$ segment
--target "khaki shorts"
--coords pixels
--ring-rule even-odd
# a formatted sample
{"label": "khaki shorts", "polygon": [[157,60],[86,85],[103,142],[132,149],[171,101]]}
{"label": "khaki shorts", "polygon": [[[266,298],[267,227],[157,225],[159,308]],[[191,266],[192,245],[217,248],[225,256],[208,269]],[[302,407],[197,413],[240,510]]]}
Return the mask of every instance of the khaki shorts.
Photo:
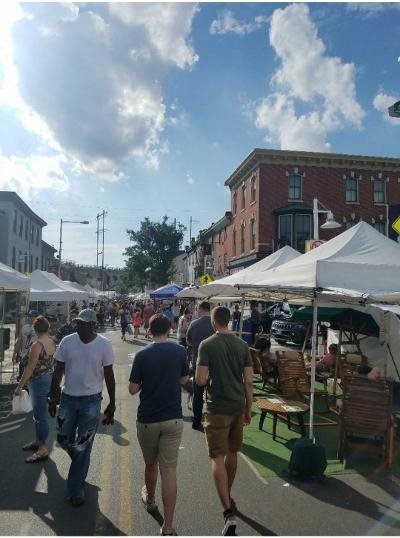
{"label": "khaki shorts", "polygon": [[243,424],[244,416],[242,415],[235,416],[210,414],[206,413],[203,422],[205,430],[208,448],[209,457],[213,459],[219,456],[224,456],[229,452],[236,452],[241,451],[243,438]]}
{"label": "khaki shorts", "polygon": [[146,424],[137,422],[137,436],[143,454],[144,460],[146,464],[152,464],[158,461],[161,466],[168,467],[176,467],[177,465],[179,448],[182,436],[183,426],[183,419],[174,419],[166,421]]}

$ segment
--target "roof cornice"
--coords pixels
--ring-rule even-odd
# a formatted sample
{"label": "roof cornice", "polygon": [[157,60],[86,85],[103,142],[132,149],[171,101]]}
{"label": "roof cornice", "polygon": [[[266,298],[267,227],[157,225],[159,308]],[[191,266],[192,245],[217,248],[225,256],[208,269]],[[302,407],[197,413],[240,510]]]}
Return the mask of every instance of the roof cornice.
{"label": "roof cornice", "polygon": [[12,202],[18,206],[22,210],[43,227],[48,224],[36,214],[33,211],[19,196],[18,194],[13,191],[0,191],[0,201],[7,201]]}
{"label": "roof cornice", "polygon": [[241,182],[257,167],[262,164],[274,164],[281,165],[283,164],[324,167],[364,169],[372,170],[400,172],[400,158],[380,157],[345,154],[327,153],[266,149],[256,148],[251,152],[225,182],[225,185],[231,188],[236,186]]}

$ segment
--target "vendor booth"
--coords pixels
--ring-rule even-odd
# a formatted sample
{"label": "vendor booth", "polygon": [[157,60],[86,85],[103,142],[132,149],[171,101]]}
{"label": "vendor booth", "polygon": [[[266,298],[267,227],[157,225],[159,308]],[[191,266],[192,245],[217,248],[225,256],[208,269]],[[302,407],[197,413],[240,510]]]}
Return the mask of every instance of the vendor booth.
{"label": "vendor booth", "polygon": [[182,289],[182,287],[177,284],[173,283],[166,285],[159,288],[152,292],[150,292],[150,298],[155,299],[163,300],[164,299],[171,299],[177,296],[177,295]]}

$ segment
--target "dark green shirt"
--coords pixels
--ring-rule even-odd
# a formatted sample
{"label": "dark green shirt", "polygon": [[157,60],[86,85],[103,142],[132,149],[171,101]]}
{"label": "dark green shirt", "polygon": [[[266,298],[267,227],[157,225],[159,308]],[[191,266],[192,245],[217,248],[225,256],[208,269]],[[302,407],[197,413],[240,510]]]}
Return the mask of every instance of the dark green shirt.
{"label": "dark green shirt", "polygon": [[233,334],[226,334],[216,333],[203,341],[199,347],[197,365],[209,367],[209,376],[204,396],[207,412],[211,414],[234,415],[243,415],[245,405],[244,368],[252,366],[252,362],[248,346],[242,339]]}

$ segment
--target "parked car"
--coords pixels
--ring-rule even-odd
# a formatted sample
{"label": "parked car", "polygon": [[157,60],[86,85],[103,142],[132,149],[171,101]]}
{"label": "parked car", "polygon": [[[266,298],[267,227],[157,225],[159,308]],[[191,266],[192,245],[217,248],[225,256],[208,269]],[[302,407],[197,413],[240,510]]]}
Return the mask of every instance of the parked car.
{"label": "parked car", "polygon": [[292,321],[290,318],[285,320],[281,319],[282,320],[277,319],[272,322],[270,331],[271,335],[278,343],[283,344],[291,342],[299,346],[303,344],[307,331],[307,324],[302,322],[296,321]]}
{"label": "parked car", "polygon": [[274,303],[266,308],[261,314],[261,323],[263,327],[264,332],[269,333],[271,329],[271,326],[274,320],[284,320],[291,319],[292,315],[292,311],[288,303],[283,302],[279,303]]}

